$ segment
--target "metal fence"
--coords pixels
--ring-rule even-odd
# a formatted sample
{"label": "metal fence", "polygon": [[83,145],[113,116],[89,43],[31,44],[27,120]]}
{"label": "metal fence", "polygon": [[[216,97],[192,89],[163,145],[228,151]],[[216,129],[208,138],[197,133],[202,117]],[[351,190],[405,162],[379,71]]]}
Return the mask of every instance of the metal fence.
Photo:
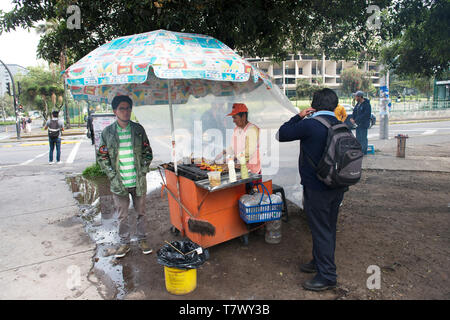
{"label": "metal fence", "polygon": [[[396,102],[392,102],[392,105],[389,112],[406,112],[429,111],[450,110],[450,103],[449,99],[444,101],[414,101]],[[379,112],[379,101],[371,100],[372,112]]]}

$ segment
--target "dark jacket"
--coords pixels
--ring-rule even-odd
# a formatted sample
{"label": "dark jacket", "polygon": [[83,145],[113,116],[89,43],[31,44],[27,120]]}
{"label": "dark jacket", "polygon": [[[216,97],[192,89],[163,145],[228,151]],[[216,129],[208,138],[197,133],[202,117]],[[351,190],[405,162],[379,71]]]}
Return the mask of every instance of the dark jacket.
{"label": "dark jacket", "polygon": [[368,129],[370,126],[371,109],[370,100],[368,99],[364,99],[363,103],[358,104],[354,107],[352,116],[356,123],[359,128]]}
{"label": "dark jacket", "polygon": [[[117,131],[117,122],[114,122],[102,131],[99,147],[96,153],[96,159],[102,170],[108,177],[110,181],[110,188],[111,192],[123,196],[127,196],[128,192],[122,182],[119,171],[119,137]],[[149,171],[149,167],[153,158],[153,154],[144,128],[140,124],[130,121],[131,134],[134,156],[134,160],[136,171],[136,192],[137,196],[141,196],[145,195],[147,190],[146,175]]]}
{"label": "dark jacket", "polygon": [[[278,140],[281,142],[287,142],[296,140],[300,140],[301,146],[301,152],[299,158],[299,171],[301,178],[301,184],[305,187],[315,190],[321,191],[332,190],[317,178],[315,170],[303,155],[303,152],[307,154],[316,165],[319,162],[325,149],[328,131],[326,127],[317,120],[306,118],[302,120],[298,114],[281,126],[278,132]],[[328,115],[322,115],[333,124],[341,122],[336,117]]]}

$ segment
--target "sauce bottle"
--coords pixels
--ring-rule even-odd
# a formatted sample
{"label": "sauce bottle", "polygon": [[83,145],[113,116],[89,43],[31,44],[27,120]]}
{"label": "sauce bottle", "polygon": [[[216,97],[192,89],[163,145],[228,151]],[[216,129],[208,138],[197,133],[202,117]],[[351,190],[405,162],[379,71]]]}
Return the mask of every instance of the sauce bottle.
{"label": "sauce bottle", "polygon": [[240,160],[241,170],[241,179],[245,179],[249,178],[249,175],[248,170],[246,164],[245,155],[241,154],[240,153],[239,162]]}

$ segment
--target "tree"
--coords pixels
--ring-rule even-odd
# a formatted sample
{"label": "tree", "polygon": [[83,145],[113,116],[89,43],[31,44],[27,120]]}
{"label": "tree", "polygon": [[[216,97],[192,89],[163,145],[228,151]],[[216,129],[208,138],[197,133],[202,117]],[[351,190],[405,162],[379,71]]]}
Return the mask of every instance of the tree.
{"label": "tree", "polygon": [[41,111],[45,122],[52,110],[60,111],[63,105],[63,97],[64,91],[59,74],[54,65],[50,67],[54,70],[47,70],[41,67],[29,67],[28,70],[29,70],[28,74],[24,76],[20,76],[20,81],[22,84],[22,89],[21,102],[31,110],[32,106]]}
{"label": "tree", "polygon": [[10,96],[6,94],[0,98],[1,115],[3,118],[4,121],[6,117],[15,115],[14,110],[13,98]]}
{"label": "tree", "polygon": [[[203,33],[214,37],[247,56],[269,56],[280,60],[289,52],[301,50],[323,52],[328,56],[338,58],[348,58],[366,48],[365,44],[375,37],[373,31],[365,27],[371,14],[367,12],[367,3],[359,0],[342,0],[336,3],[323,0],[309,1],[275,0],[198,0],[194,1],[154,0],[79,0],[75,2],[81,12],[81,29],[67,29],[67,7],[74,1],[62,0],[12,0],[17,6],[10,12],[0,12],[0,33],[13,29],[19,26],[31,28],[40,20],[57,22],[41,38],[38,49],[38,55],[48,61],[59,63],[61,51],[65,51],[67,58],[67,64],[71,64],[99,46],[116,37],[162,29],[184,32]],[[380,0],[376,3],[381,7],[387,6],[392,0]]]}
{"label": "tree", "polygon": [[[385,38],[388,40],[387,44],[381,51],[382,60],[389,69],[395,71],[398,75],[409,76],[423,76],[428,79],[435,76],[438,76],[450,68],[450,1],[446,0],[410,0],[407,2],[399,2],[393,7],[392,14],[387,17],[388,18]],[[396,24],[404,27],[400,29]]]}
{"label": "tree", "polygon": [[359,90],[368,93],[373,93],[374,89],[373,85],[370,80],[369,76],[359,69],[355,67],[346,69],[341,73],[342,90],[344,93],[349,95]]}
{"label": "tree", "polygon": [[390,79],[389,83],[390,87],[390,92],[392,97],[397,96],[402,96],[406,92],[412,89],[414,89],[423,95],[429,100],[433,92],[433,79],[425,77],[405,76],[399,76],[394,73],[390,73]]}
{"label": "tree", "polygon": [[323,86],[320,80],[318,82],[317,79],[322,79],[320,78],[316,78],[316,84],[311,84],[311,82],[307,79],[298,79],[297,82],[296,93],[297,91],[297,96],[301,98],[307,98],[311,99],[314,92],[323,88]]}

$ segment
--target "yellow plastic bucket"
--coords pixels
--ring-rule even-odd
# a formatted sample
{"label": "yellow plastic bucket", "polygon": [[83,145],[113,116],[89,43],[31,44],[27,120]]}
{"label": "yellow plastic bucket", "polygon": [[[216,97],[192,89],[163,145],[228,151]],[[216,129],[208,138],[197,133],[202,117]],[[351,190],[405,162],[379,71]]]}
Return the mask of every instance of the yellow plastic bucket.
{"label": "yellow plastic bucket", "polygon": [[196,288],[197,282],[197,270],[193,269],[183,270],[181,269],[164,266],[165,279],[165,283],[167,291],[172,294],[177,295],[182,295],[187,294],[191,292]]}

